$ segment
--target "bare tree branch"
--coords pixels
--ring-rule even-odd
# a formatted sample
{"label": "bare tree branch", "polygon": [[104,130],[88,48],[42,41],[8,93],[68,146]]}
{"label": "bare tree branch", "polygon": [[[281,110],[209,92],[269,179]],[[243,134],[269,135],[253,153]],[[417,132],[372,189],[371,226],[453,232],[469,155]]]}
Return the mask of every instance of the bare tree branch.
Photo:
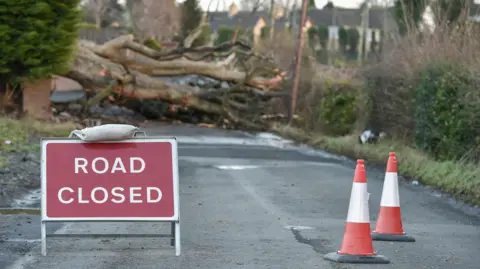
{"label": "bare tree branch", "polygon": [[93,14],[95,21],[95,23],[97,27],[101,27],[102,22],[102,18],[103,18],[108,8],[109,0],[87,0],[84,4],[84,8],[87,12],[91,12]]}

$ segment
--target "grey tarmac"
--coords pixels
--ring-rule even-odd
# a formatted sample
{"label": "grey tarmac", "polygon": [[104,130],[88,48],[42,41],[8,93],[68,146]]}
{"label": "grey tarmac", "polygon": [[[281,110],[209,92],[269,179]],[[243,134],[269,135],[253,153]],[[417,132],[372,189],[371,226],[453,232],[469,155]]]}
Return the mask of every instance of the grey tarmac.
{"label": "grey tarmac", "polygon": [[[355,164],[350,160],[321,152],[314,154],[306,149],[292,147],[270,147],[237,142],[255,140],[253,136],[237,132],[182,126],[157,126],[146,129],[149,135],[177,135],[191,138],[179,146],[180,196],[182,254],[177,258],[167,238],[125,237],[104,238],[70,237],[48,238],[48,257],[40,256],[40,218],[34,215],[16,215],[0,216],[0,269],[82,269],[129,269],[133,268],[226,269],[241,268],[245,269],[376,268],[420,269],[424,268],[449,269],[479,269],[480,234],[478,209],[458,206],[434,191],[402,181],[400,185],[400,199],[405,232],[416,238],[416,242],[374,242],[375,251],[388,257],[392,263],[379,265],[358,265],[330,263],[322,258],[325,254],[339,249],[344,231]],[[49,232],[58,234],[73,233],[143,234],[168,233],[170,228],[167,223],[69,223],[65,225],[49,224]],[[366,163],[368,187],[370,194],[370,215],[372,230],[379,210],[384,171]],[[210,143],[218,137],[237,141],[231,145]]]}

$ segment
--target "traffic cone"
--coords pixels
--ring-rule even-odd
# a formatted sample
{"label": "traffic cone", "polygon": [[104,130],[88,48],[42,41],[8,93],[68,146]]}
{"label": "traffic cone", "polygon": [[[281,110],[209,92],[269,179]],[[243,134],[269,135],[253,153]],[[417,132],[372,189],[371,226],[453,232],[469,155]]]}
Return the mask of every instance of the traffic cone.
{"label": "traffic cone", "polygon": [[402,222],[399,198],[397,164],[395,152],[390,152],[385,176],[380,207],[380,211],[378,217],[375,230],[372,233],[372,240],[383,241],[392,241],[415,242],[415,239],[404,232]]}
{"label": "traffic cone", "polygon": [[383,264],[390,263],[389,259],[383,255],[378,255],[374,252],[370,229],[369,210],[366,174],[364,164],[364,160],[357,160],[357,164],[354,176],[348,212],[347,216],[346,227],[341,247],[339,251],[326,254],[323,258],[334,262],[345,263]]}

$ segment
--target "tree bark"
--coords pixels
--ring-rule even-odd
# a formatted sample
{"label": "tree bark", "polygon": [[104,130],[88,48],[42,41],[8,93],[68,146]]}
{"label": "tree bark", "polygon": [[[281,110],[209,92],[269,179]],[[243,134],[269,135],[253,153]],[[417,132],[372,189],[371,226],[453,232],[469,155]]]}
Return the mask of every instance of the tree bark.
{"label": "tree bark", "polygon": [[[71,69],[66,76],[77,81],[86,88],[98,92],[110,87],[114,87],[112,92],[119,97],[149,100],[158,100],[198,111],[202,113],[215,114],[235,122],[250,126],[257,126],[261,120],[258,116],[262,114],[261,108],[263,104],[272,98],[284,95],[281,91],[285,76],[285,72],[281,72],[270,60],[254,53],[249,46],[240,42],[228,42],[215,47],[206,46],[195,48],[186,47],[160,51],[153,50],[135,41],[133,35],[125,35],[117,38],[102,45],[98,45],[87,41],[80,41],[78,45]],[[179,85],[166,82],[154,77],[163,76],[182,76],[191,74],[209,77],[216,80],[230,83],[231,87],[227,89],[203,89],[186,85]],[[208,58],[220,58],[218,62],[209,62],[202,60]],[[127,50],[134,52],[126,54]],[[247,119],[250,114],[252,119]]]}

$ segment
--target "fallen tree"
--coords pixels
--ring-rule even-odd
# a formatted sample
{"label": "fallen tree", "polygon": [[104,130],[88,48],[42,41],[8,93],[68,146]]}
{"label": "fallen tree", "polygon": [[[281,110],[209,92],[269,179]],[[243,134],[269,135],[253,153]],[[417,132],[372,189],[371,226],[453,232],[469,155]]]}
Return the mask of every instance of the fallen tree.
{"label": "fallen tree", "polygon": [[[128,107],[135,103],[128,100],[159,100],[169,104],[168,114],[173,115],[179,110],[208,115],[212,124],[227,123],[236,127],[264,129],[271,117],[264,114],[270,100],[275,97],[286,96],[282,89],[286,74],[278,69],[271,60],[255,53],[249,45],[235,40],[217,46],[189,47],[198,34],[198,30],[184,40],[184,46],[171,49],[154,50],[136,41],[133,35],[122,36],[101,45],[82,40],[78,44],[71,71],[66,76],[80,83],[86,89],[95,92],[95,96],[86,102],[83,108],[84,113],[92,106],[107,98]],[[173,77],[186,75],[199,75],[224,83],[228,87],[218,87],[211,85],[200,87],[170,83],[158,77]]]}

